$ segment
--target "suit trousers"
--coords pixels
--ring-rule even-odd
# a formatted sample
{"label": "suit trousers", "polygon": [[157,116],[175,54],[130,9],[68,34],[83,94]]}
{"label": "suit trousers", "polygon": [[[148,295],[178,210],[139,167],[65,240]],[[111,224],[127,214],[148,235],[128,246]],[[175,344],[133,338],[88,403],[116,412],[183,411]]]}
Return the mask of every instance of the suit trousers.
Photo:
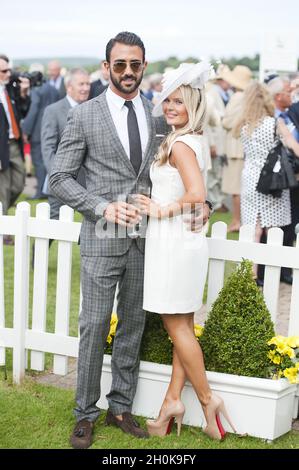
{"label": "suit trousers", "polygon": [[41,142],[31,142],[31,155],[35,170],[35,175],[37,179],[37,189],[36,193],[38,197],[42,195],[42,189],[46,176],[47,172],[45,168],[42,156],[41,146]]}
{"label": "suit trousers", "polygon": [[[291,220],[292,220],[291,224],[280,228],[284,231],[283,245],[286,246],[292,247],[296,239],[295,228],[298,223],[299,225],[299,184],[296,188],[290,190],[291,212]],[[292,268],[282,267],[281,270],[281,277],[283,278],[292,274]],[[264,265],[258,265],[258,278],[262,280],[264,279]],[[264,230],[261,240],[261,243],[266,243],[267,238]]]}
{"label": "suit trousers", "polygon": [[114,340],[111,364],[112,370],[112,384],[110,392],[107,396],[109,407],[113,414],[118,415],[131,410],[136,390],[139,370],[139,352],[145,324],[145,312],[142,308],[143,297],[144,255],[138,248],[134,240],[128,251],[122,255],[116,256],[99,257],[81,256],[82,310],[79,317],[80,335],[78,366],[78,372],[75,415],[78,421],[85,418],[91,421],[95,421],[101,412],[96,405],[101,393],[100,385],[104,351],[106,341],[110,328],[110,322],[116,287],[118,282],[118,306],[117,310],[118,322],[116,334]]}
{"label": "suit trousers", "polygon": [[50,218],[58,220],[59,218],[59,214],[60,208],[63,204],[58,199],[51,195],[49,195],[48,198],[48,202],[50,206]]}
{"label": "suit trousers", "polygon": [[9,144],[10,159],[9,160],[9,167],[5,170],[0,172],[0,201],[2,202],[3,210],[3,214],[7,214],[8,210],[15,202],[24,189],[25,183],[25,167],[23,159],[17,141],[12,140]]}
{"label": "suit trousers", "polygon": [[[283,245],[292,247],[296,239],[295,228],[299,221],[299,184],[296,188],[290,190],[291,212],[291,220],[292,220],[291,224],[282,228],[284,232],[284,236]],[[292,269],[283,267],[281,271],[282,278],[283,277],[292,275]]]}
{"label": "suit trousers", "polygon": [[224,202],[226,195],[225,196],[221,189],[222,173],[222,167],[219,155],[215,158],[211,158],[212,168],[208,171],[207,178],[207,198],[211,201],[213,205],[215,210],[220,208]]}

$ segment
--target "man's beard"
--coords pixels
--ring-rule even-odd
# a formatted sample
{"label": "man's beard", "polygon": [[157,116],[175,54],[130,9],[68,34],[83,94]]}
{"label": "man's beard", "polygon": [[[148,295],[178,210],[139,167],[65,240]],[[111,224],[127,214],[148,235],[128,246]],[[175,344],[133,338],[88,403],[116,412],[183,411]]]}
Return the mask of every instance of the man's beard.
{"label": "man's beard", "polygon": [[[125,94],[130,94],[134,92],[139,86],[142,80],[143,76],[143,73],[137,80],[135,76],[131,75],[125,75],[119,82],[116,78],[111,71],[110,73],[110,77],[113,84],[116,88],[116,89]],[[136,81],[128,88],[123,87],[122,85],[122,81],[129,78]]]}

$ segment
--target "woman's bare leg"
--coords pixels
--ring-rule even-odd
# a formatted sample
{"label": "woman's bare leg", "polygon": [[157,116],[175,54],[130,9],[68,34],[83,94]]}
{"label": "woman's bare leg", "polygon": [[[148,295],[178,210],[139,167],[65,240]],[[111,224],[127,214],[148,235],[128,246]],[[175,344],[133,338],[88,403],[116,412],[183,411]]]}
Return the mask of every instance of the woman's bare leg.
{"label": "woman's bare leg", "polygon": [[232,195],[232,221],[229,227],[228,228],[228,232],[235,232],[239,231],[240,227],[240,195]]}
{"label": "woman's bare leg", "polygon": [[[175,345],[173,348],[172,372],[170,383],[168,387],[164,401],[165,402],[177,400],[181,398],[181,394],[185,384],[187,377],[184,369],[181,363],[176,350]],[[194,332],[194,319],[192,315],[188,320],[189,327],[192,332]]]}
{"label": "woman's bare leg", "polygon": [[[258,219],[256,224],[255,231],[255,242],[259,244],[262,236],[263,230],[260,223],[260,220]],[[257,277],[257,275],[258,265],[254,264],[253,268],[253,272],[256,279]]]}
{"label": "woman's bare leg", "polygon": [[[194,330],[190,328],[192,318],[193,325],[193,313],[188,314],[162,315],[164,326],[172,340],[176,351],[175,366],[175,370],[173,370],[172,379],[167,394],[170,398],[172,392],[176,397],[183,387],[182,384],[184,377],[184,383],[186,376],[191,383],[202,405],[206,405],[210,401],[211,395],[211,390],[207,380],[202,351],[200,346],[194,334]],[[183,375],[184,371],[185,377]]]}

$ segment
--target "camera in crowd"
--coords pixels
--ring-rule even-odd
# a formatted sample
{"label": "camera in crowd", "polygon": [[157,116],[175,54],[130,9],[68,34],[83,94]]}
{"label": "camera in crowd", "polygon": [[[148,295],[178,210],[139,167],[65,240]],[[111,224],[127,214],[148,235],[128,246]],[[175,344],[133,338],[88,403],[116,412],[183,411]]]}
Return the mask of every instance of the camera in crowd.
{"label": "camera in crowd", "polygon": [[43,74],[39,71],[35,71],[30,73],[28,72],[23,72],[13,71],[10,80],[10,84],[15,87],[18,87],[20,82],[20,78],[25,78],[29,79],[30,84],[30,88],[41,86],[45,81]]}

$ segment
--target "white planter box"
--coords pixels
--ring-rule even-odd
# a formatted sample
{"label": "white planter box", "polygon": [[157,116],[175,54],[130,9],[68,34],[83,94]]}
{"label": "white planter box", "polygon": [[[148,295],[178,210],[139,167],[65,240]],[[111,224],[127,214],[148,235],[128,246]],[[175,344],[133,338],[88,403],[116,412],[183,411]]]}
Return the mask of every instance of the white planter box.
{"label": "white planter box", "polygon": [[[248,377],[212,372],[207,372],[209,383],[213,391],[217,392],[224,400],[228,412],[238,432],[265,439],[272,440],[286,433],[291,430],[295,401],[296,385],[291,385],[286,379],[274,380]],[[137,415],[151,418],[157,416],[169,383],[171,374],[171,366],[142,361],[140,367],[139,380],[132,412]],[[186,410],[183,423],[194,426],[202,427],[205,423],[201,407],[191,385],[186,384],[182,397]],[[105,395],[110,392],[111,380],[111,356],[105,354],[101,382],[102,387],[101,398],[96,405],[103,409],[107,409],[108,405]],[[222,422],[226,430],[231,432],[230,428],[222,416]]]}

